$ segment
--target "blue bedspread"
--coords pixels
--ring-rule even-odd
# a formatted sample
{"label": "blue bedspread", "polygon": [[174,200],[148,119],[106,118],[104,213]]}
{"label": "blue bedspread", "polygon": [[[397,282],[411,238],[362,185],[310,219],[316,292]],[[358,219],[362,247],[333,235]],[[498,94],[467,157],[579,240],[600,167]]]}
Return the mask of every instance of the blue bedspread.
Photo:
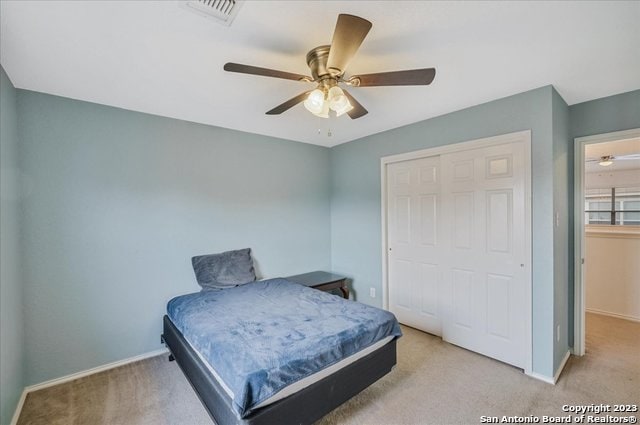
{"label": "blue bedspread", "polygon": [[402,336],[399,324],[391,312],[344,299],[281,279],[272,279],[216,291],[206,291],[180,296],[169,301],[167,308],[168,316],[192,346],[207,360],[233,393],[233,405],[239,417],[245,417],[259,404],[290,384],[319,371],[355,353],[388,336]]}

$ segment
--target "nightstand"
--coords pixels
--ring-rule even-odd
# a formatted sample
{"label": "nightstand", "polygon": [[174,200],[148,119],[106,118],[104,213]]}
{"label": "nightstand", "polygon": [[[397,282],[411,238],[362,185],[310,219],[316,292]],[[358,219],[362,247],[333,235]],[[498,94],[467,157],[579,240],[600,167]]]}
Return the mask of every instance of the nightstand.
{"label": "nightstand", "polygon": [[339,289],[345,299],[349,299],[349,290],[346,284],[346,277],[323,271],[315,271],[308,273],[286,277],[285,278],[286,280],[316,289],[324,291],[330,291],[334,289]]}

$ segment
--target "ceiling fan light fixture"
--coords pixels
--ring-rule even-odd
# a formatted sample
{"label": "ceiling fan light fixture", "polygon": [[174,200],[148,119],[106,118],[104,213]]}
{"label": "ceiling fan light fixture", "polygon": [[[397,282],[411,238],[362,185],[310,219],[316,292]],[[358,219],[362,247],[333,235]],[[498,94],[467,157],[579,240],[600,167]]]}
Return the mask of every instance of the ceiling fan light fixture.
{"label": "ceiling fan light fixture", "polygon": [[323,91],[319,89],[314,89],[308,96],[304,103],[305,108],[314,114],[321,114],[324,108],[325,100],[325,96]]}
{"label": "ceiling fan light fixture", "polygon": [[[347,14],[339,14],[334,31],[331,44],[315,47],[307,53],[306,60],[311,76],[272,69],[230,62],[224,64],[225,71],[298,81],[308,83],[317,83],[316,90],[303,92],[266,112],[267,115],[278,115],[301,103],[315,115],[328,118],[331,110],[338,116],[348,113],[350,119],[358,119],[369,112],[348,92],[336,86],[340,83],[356,87],[395,86],[425,86],[431,84],[436,74],[436,68],[425,68],[354,75],[344,79],[346,68],[356,54],[362,43],[372,27],[372,23],[364,18]],[[191,0],[205,3],[218,5],[219,0]],[[223,0],[224,4],[243,1],[247,0]]]}
{"label": "ceiling fan light fixture", "polygon": [[329,118],[329,104],[326,100],[325,102],[324,100],[321,112],[317,113],[314,113],[314,116],[315,115],[322,118]]}
{"label": "ceiling fan light fixture", "polygon": [[349,103],[349,102],[342,89],[338,86],[334,86],[329,89],[328,96],[329,102],[329,106],[332,110],[337,112],[343,110]]}
{"label": "ceiling fan light fixture", "polygon": [[339,109],[334,109],[336,113],[336,116],[339,117],[344,114],[350,111],[354,108],[348,100],[346,100],[346,103]]}
{"label": "ceiling fan light fixture", "polygon": [[603,156],[599,162],[597,163],[601,166],[605,166],[604,167],[612,165],[613,163],[612,159],[614,159],[610,156]]}

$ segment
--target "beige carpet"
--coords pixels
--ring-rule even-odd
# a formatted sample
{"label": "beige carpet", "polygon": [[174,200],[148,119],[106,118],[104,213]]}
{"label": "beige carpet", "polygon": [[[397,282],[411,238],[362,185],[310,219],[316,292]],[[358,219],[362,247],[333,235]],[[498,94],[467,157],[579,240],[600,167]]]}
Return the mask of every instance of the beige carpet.
{"label": "beige carpet", "polygon": [[[587,314],[587,356],[570,359],[557,385],[553,386],[525,376],[520,370],[449,344],[436,337],[404,327],[404,337],[399,341],[398,365],[391,373],[322,419],[317,425],[344,424],[383,425],[400,424],[479,424],[480,416],[533,415],[565,416],[561,405],[617,404],[640,403],[640,324],[596,315]],[[210,419],[176,364],[160,356],[29,394],[18,424],[150,424],[212,424]]]}

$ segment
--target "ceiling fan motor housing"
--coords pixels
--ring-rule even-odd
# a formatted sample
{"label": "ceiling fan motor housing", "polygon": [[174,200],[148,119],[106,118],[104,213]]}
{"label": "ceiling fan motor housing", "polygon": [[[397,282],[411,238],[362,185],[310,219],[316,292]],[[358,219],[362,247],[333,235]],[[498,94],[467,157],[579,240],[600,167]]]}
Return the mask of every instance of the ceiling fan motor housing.
{"label": "ceiling fan motor housing", "polygon": [[342,74],[341,70],[327,69],[327,62],[331,46],[327,45],[323,45],[315,48],[308,52],[306,58],[307,64],[311,71],[313,77],[315,81],[328,78],[338,79]]}

